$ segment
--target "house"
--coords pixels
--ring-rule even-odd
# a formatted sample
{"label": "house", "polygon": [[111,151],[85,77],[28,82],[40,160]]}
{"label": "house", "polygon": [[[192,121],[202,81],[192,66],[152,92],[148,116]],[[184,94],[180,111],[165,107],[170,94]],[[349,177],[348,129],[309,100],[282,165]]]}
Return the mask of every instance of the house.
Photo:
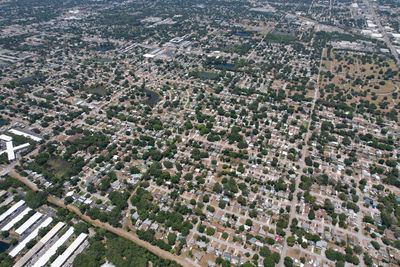
{"label": "house", "polygon": [[321,241],[317,241],[315,245],[317,249],[326,249],[327,247],[327,242],[323,240],[319,240]]}
{"label": "house", "polygon": [[105,262],[105,263],[100,266],[103,267],[117,267],[111,263],[107,262]]}
{"label": "house", "polygon": [[207,244],[203,241],[200,241],[196,242],[196,244],[199,248],[203,249],[207,247]]}
{"label": "house", "polygon": [[193,256],[194,256],[195,261],[198,262],[202,259],[203,255],[201,253],[197,252],[195,252]]}
{"label": "house", "polygon": [[112,189],[115,190],[119,190],[121,187],[121,182],[118,180],[117,180],[112,183],[111,184]]}
{"label": "house", "polygon": [[368,206],[373,206],[371,207],[376,208],[378,203],[369,197],[368,196],[364,196],[364,203]]}
{"label": "house", "polygon": [[139,217],[139,215],[136,211],[133,215],[132,213],[132,219],[137,220]]}
{"label": "house", "polygon": [[157,231],[158,227],[159,229],[159,224],[157,223],[155,223],[151,225],[150,229],[156,231]]}

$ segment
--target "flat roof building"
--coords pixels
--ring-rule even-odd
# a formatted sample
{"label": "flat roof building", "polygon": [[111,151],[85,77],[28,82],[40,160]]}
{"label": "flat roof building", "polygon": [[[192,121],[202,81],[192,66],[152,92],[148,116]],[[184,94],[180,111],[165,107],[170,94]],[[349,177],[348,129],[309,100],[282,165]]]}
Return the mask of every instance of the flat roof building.
{"label": "flat roof building", "polygon": [[51,239],[64,227],[65,223],[61,222],[58,222],[45,236],[41,238],[37,244],[33,247],[22,257],[14,264],[14,267],[21,267],[25,265],[33,256],[37,254],[38,251],[42,249],[47,242]]}
{"label": "flat roof building", "polygon": [[23,219],[23,217],[29,213],[30,210],[31,212],[31,208],[27,207],[15,217],[0,230],[3,231],[8,231],[17,223],[21,220]]}
{"label": "flat roof building", "polygon": [[33,266],[34,267],[41,267],[46,265],[52,256],[56,253],[58,248],[62,246],[72,235],[74,232],[74,228],[72,227],[70,227],[65,234],[58,239],[46,252],[47,253],[43,254]]}
{"label": "flat roof building", "polygon": [[86,239],[87,238],[87,234],[81,233],[71,244],[64,252],[64,253],[59,256],[51,265],[51,267],[61,267],[76,250]]}
{"label": "flat roof building", "polygon": [[39,212],[37,212],[31,217],[15,231],[16,233],[20,235],[22,234],[29,228],[38,220],[44,215]]}
{"label": "flat roof building", "polygon": [[4,220],[17,210],[19,208],[26,203],[25,202],[24,200],[20,200],[20,201],[16,203],[5,212],[4,213],[0,215],[0,222],[4,221]]}
{"label": "flat roof building", "polygon": [[44,221],[35,229],[23,240],[12,250],[9,253],[10,256],[13,257],[17,256],[26,246],[27,243],[37,237],[38,234],[40,229],[48,226],[53,220],[51,217],[49,217]]}

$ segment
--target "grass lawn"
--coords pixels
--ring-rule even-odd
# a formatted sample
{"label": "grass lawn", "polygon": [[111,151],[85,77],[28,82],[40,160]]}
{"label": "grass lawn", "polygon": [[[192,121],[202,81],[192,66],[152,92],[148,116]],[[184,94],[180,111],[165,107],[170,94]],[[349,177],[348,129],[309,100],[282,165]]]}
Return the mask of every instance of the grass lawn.
{"label": "grass lawn", "polygon": [[48,162],[47,164],[49,165],[49,171],[53,172],[57,177],[62,177],[67,174],[67,170],[68,171],[70,167],[69,163],[61,158],[51,158]]}

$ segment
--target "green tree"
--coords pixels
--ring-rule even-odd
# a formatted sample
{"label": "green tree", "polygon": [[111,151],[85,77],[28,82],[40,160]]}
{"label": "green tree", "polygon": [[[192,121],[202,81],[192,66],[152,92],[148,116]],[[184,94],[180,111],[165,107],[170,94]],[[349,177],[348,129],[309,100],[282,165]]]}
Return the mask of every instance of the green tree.
{"label": "green tree", "polygon": [[308,219],[310,220],[314,220],[315,218],[315,213],[313,208],[311,208],[308,214]]}
{"label": "green tree", "polygon": [[46,193],[42,191],[36,192],[32,191],[28,191],[26,195],[25,196],[25,201],[28,206],[33,209],[39,208],[40,206],[44,205],[47,201],[47,193]]}
{"label": "green tree", "polygon": [[291,247],[293,247],[295,243],[296,239],[295,236],[289,236],[287,239],[287,245]]}
{"label": "green tree", "polygon": [[290,257],[286,256],[284,259],[284,266],[287,267],[292,267],[293,265],[293,259]]}
{"label": "green tree", "polygon": [[169,233],[167,237],[168,241],[168,243],[171,247],[172,246],[175,244],[177,237],[175,233]]}
{"label": "green tree", "polygon": [[215,229],[211,227],[207,227],[206,232],[207,235],[212,236],[215,234]]}

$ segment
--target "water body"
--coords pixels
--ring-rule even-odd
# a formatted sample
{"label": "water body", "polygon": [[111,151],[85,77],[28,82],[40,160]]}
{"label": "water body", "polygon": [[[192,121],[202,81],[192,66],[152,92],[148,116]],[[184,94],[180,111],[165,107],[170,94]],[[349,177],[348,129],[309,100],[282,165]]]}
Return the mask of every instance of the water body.
{"label": "water body", "polygon": [[7,124],[7,121],[2,119],[0,119],[0,127],[1,127]]}
{"label": "water body", "polygon": [[225,70],[234,70],[235,68],[235,64],[229,63],[225,63],[223,64],[216,65],[214,66],[218,69]]}
{"label": "water body", "polygon": [[9,244],[4,242],[0,241],[0,253],[1,253],[7,250],[10,246]]}
{"label": "water body", "polygon": [[106,52],[110,50],[114,49],[114,45],[111,43],[103,43],[105,44],[101,44],[97,47],[97,51],[102,52]]}
{"label": "water body", "polygon": [[144,89],[144,91],[146,94],[147,99],[146,99],[145,103],[150,106],[153,107],[159,102],[160,98],[160,97],[157,93],[153,91],[148,89]]}
{"label": "water body", "polygon": [[238,31],[233,34],[235,35],[243,38],[247,38],[251,36],[251,34],[249,32],[245,31]]}

